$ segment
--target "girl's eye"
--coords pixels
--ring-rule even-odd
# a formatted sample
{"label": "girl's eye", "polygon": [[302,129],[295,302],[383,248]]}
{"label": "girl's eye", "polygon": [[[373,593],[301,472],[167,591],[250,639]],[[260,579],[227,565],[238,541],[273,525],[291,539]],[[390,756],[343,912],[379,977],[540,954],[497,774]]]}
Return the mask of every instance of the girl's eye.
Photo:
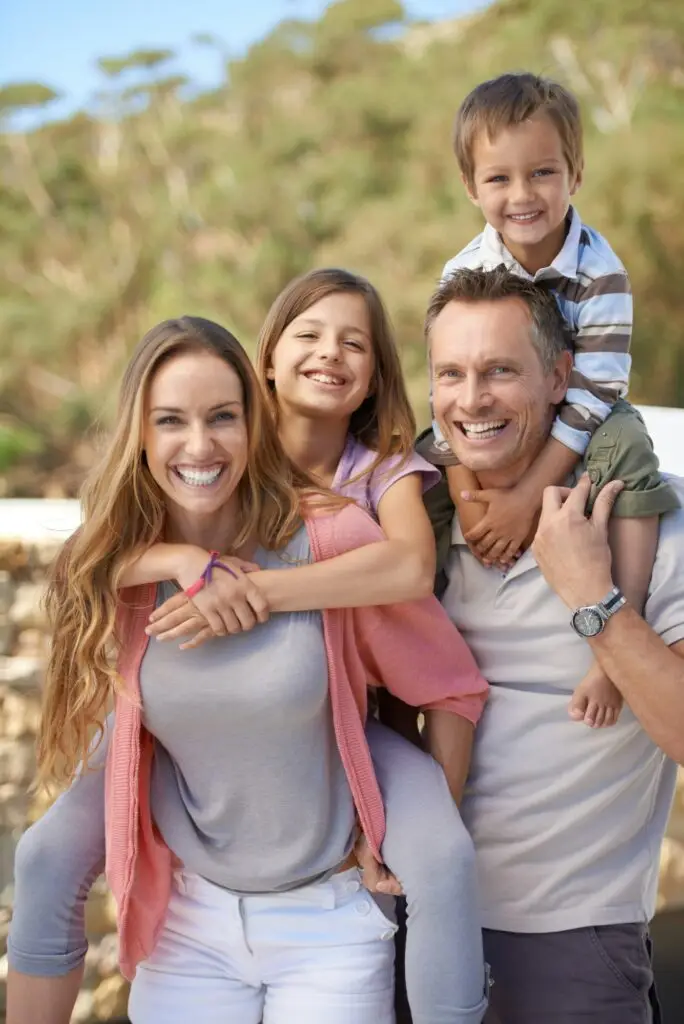
{"label": "girl's eye", "polygon": [[345,344],[349,347],[361,352],[365,352],[365,347],[361,341],[351,338],[345,340]]}
{"label": "girl's eye", "polygon": [[301,332],[296,335],[296,337],[305,340],[314,340],[319,336],[314,332]]}

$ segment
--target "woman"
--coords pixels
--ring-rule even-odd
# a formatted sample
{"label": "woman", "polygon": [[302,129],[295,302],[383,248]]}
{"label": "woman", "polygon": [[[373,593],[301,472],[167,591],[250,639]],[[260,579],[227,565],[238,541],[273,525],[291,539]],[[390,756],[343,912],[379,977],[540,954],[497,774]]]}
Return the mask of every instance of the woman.
{"label": "woman", "polygon": [[[377,530],[355,506],[312,496],[303,477],[283,457],[245,354],[230,335],[208,322],[186,317],[160,326],[143,339],[126,373],[118,422],[108,453],[84,495],[84,525],[61,558],[49,595],[56,636],[48,674],[40,749],[42,778],[55,777],[61,758],[72,778],[79,756],[88,757],[89,726],[102,721],[109,693],[117,693],[115,725],[108,752],[107,872],[118,902],[122,966],[129,976],[137,966],[129,1010],[134,1024],[189,1019],[250,1021],[391,1021],[391,923],[359,888],[357,871],[349,866],[357,818],[377,857],[383,833],[382,807],[362,731],[367,677],[388,685],[405,701],[424,704],[436,736],[453,711],[477,718],[486,688],[467,651],[434,600],[372,610],[278,615],[252,630],[183,654],[170,645],[146,643],[145,627],[158,595],[149,585],[116,597],[119,581],[157,537],[201,548],[216,546],[281,574],[312,557],[316,560],[377,540]],[[428,673],[419,660],[426,638],[435,647]],[[119,646],[118,676],[107,657],[113,641]],[[68,913],[77,904],[78,891],[67,895]],[[66,794],[73,802],[87,775]]]}

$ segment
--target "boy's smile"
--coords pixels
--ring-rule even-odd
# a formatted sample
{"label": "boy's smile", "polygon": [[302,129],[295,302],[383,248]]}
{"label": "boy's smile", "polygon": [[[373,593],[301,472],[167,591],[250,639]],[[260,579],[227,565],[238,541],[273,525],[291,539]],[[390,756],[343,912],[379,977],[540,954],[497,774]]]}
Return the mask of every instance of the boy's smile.
{"label": "boy's smile", "polygon": [[471,200],[480,207],[487,221],[500,235],[507,248],[520,264],[531,274],[550,264],[561,249],[565,238],[566,220],[571,198],[580,186],[581,174],[571,174],[563,149],[560,136],[551,119],[544,114],[537,114],[522,123],[504,128],[492,139],[483,131],[474,140],[473,149],[474,179],[472,185],[466,184]]}

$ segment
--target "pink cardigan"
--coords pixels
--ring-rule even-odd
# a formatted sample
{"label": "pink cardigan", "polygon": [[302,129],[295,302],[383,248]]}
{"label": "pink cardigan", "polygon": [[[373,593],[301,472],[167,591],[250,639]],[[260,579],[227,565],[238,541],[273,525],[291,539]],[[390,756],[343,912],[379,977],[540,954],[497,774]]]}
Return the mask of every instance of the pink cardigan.
{"label": "pink cardigan", "polygon": [[[488,687],[465,643],[435,598],[395,605],[323,611],[324,634],[335,735],[362,829],[378,860],[384,835],[384,810],[364,733],[368,682],[384,685],[408,705],[449,710],[476,724],[482,712]],[[124,645],[117,666],[128,693],[117,698],[114,730],[109,744],[106,777],[106,877],[117,902],[121,971],[131,979],[138,963],[150,955],[163,924],[171,891],[173,856],[153,824],[150,806],[150,780],[154,741],[142,724],[139,672],[148,641],[144,630],[155,603],[156,586],[148,585],[124,590],[117,625]],[[351,504],[333,513],[317,515],[306,521],[313,557],[317,562],[383,538],[379,526],[357,507]]]}

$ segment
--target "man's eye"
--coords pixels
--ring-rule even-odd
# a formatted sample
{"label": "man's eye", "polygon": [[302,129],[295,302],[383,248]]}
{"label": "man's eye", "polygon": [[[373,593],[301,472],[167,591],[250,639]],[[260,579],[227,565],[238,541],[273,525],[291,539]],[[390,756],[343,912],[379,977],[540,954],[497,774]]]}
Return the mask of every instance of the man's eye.
{"label": "man's eye", "polygon": [[511,372],[510,368],[506,366],[497,366],[490,369],[490,374],[497,375],[507,374]]}

